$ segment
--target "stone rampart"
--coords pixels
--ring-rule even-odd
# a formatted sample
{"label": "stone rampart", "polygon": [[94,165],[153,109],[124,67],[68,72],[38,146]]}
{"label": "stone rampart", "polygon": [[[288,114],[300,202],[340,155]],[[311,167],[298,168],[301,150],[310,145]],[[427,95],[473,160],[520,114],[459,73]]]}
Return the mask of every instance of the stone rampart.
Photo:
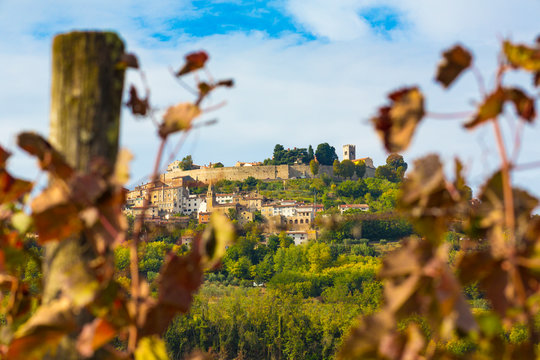
{"label": "stone rampart", "polygon": [[[315,178],[311,172],[309,165],[267,165],[265,166],[224,167],[218,168],[207,168],[183,171],[178,169],[166,173],[162,175],[162,181],[169,181],[176,177],[185,176],[189,176],[195,180],[205,183],[214,182],[221,180],[242,181],[251,176],[256,179],[265,180],[285,180],[297,178]],[[333,176],[332,166],[320,166],[319,175],[324,173],[328,175]],[[370,177],[374,176],[374,169],[366,168],[366,177]]]}

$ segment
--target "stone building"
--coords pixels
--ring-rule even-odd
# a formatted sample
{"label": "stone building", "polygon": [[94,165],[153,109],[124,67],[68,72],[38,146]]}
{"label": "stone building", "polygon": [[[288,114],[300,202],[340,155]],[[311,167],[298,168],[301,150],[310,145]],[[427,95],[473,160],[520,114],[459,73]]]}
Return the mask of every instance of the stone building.
{"label": "stone building", "polygon": [[356,149],[355,145],[347,144],[348,145],[343,145],[343,160],[352,160],[356,159]]}

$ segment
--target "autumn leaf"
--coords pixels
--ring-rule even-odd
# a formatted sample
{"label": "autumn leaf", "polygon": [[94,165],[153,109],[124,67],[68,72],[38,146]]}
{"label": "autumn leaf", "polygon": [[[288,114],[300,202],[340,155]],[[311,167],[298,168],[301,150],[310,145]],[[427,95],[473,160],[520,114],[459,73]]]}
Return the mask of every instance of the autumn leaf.
{"label": "autumn leaf", "polygon": [[513,44],[509,41],[503,41],[503,52],[508,62],[512,67],[534,72],[540,72],[540,47],[532,48],[525,45],[517,45]]}
{"label": "autumn leaf", "polygon": [[481,105],[480,105],[476,114],[473,118],[464,125],[466,128],[471,129],[487,121],[495,118],[502,113],[504,103],[506,99],[506,95],[504,89],[498,87],[494,92],[490,94],[486,97]]}
{"label": "autumn leaf", "polygon": [[11,153],[7,151],[1,146],[0,147],[0,170],[4,170],[6,166],[7,160],[11,155]]}
{"label": "autumn leaf", "polygon": [[436,80],[442,84],[445,88],[449,87],[460,74],[471,65],[472,57],[469,51],[459,45],[457,45],[443,53],[443,58],[440,63],[437,70]]}
{"label": "autumn leaf", "polygon": [[75,329],[76,325],[71,302],[66,298],[51,301],[49,304],[40,306],[29,320],[18,329],[15,334],[14,340],[10,343],[7,355],[8,359],[42,359],[46,353],[54,353],[58,344],[64,336]]}
{"label": "autumn leaf", "polygon": [[387,152],[399,152],[405,150],[408,146],[418,123],[424,117],[424,99],[422,93],[415,87],[401,89],[388,95],[392,105],[379,108],[379,113],[375,118],[371,118],[376,130],[383,141]]}
{"label": "autumn leaf", "polygon": [[202,97],[203,97],[210,93],[210,92],[216,87],[206,82],[199,82],[197,86],[198,86],[199,92],[199,96]]}
{"label": "autumn leaf", "polygon": [[535,104],[534,100],[525,94],[525,92],[517,88],[506,88],[505,91],[505,99],[511,101],[514,105],[517,115],[523,119],[530,123],[534,120],[536,116],[535,109]]}
{"label": "autumn leaf", "polygon": [[32,211],[32,216],[38,235],[38,241],[42,244],[52,240],[61,240],[81,230],[82,228],[82,223],[78,215],[79,209],[69,198],[64,188],[57,184],[48,188],[34,199],[31,205]]}
{"label": "autumn leaf", "polygon": [[199,256],[192,254],[182,256],[178,256],[174,254],[168,254],[158,279],[159,296],[158,299],[160,304],[171,306],[184,313],[189,310],[194,292],[198,289],[202,282],[202,278],[203,272],[200,265],[200,260]]}
{"label": "autumn leaf", "polygon": [[201,52],[196,52],[188,54],[185,58],[186,62],[185,64],[176,74],[177,77],[181,76],[199,69],[203,67],[208,59],[209,58],[207,53],[203,51],[199,51]]}
{"label": "autumn leaf", "polygon": [[117,335],[117,330],[111,323],[104,319],[100,318],[96,318],[91,322],[86,324],[83,328],[77,340],[77,349],[82,356],[87,357],[91,357],[97,349],[110,342]]}
{"label": "autumn leaf", "polygon": [[130,68],[139,69],[139,64],[138,59],[135,54],[129,53],[123,53],[121,57],[119,64],[118,62],[118,67],[122,69]]}
{"label": "autumn leaf", "polygon": [[138,95],[137,90],[132,84],[129,93],[129,99],[126,106],[130,108],[133,115],[137,115],[146,116],[150,108],[149,101],[148,97],[146,97],[141,99]]}
{"label": "autumn leaf", "polygon": [[17,201],[26,194],[30,192],[33,187],[33,183],[29,182],[12,177],[8,172],[4,170],[0,170],[0,204]]}
{"label": "autumn leaf", "polygon": [[169,107],[163,118],[163,121],[159,128],[159,135],[164,138],[173,133],[176,132],[190,129],[192,120],[198,116],[199,116],[201,112],[198,106],[191,103],[181,103],[171,107]]}
{"label": "autumn leaf", "polygon": [[168,360],[169,358],[167,354],[166,346],[162,339],[156,336],[149,337],[145,337],[140,340],[137,347],[135,351],[135,360]]}
{"label": "autumn leaf", "polygon": [[225,254],[227,248],[234,243],[236,236],[236,232],[233,224],[228,217],[220,213],[213,213],[210,219],[210,224],[206,227],[202,237],[202,243],[199,249],[201,253],[202,261],[207,268],[212,268],[219,263],[221,259]]}
{"label": "autumn leaf", "polygon": [[43,170],[49,171],[52,175],[64,180],[68,179],[73,175],[74,171],[72,167],[68,165],[63,155],[62,155],[46,140],[38,134],[29,132],[24,132],[18,135],[17,140],[18,146],[30,154],[38,158],[40,166]]}
{"label": "autumn leaf", "polygon": [[130,179],[129,168],[129,163],[133,158],[133,154],[129,150],[125,149],[121,149],[118,154],[117,159],[115,164],[115,168],[112,180],[114,184],[118,186],[122,186],[126,184]]}

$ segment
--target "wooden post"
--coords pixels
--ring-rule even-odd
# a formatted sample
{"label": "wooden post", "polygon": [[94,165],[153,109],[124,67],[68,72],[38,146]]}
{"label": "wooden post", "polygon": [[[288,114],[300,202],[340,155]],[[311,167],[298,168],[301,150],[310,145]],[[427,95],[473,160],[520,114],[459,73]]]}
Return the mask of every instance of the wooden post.
{"label": "wooden post", "polygon": [[[50,125],[50,140],[53,146],[63,154],[70,165],[83,172],[88,171],[92,160],[98,157],[102,158],[110,165],[105,167],[113,170],[118,148],[119,122],[125,70],[118,66],[124,51],[123,41],[113,32],[72,32],[54,37],[52,56],[52,75]],[[92,248],[82,236],[45,246],[43,303],[47,303],[67,292],[66,284],[83,284],[93,280],[92,271],[89,271],[89,262],[94,256]],[[73,338],[63,343],[54,358],[77,358]],[[82,315],[78,323],[83,323],[88,320],[88,315]]]}

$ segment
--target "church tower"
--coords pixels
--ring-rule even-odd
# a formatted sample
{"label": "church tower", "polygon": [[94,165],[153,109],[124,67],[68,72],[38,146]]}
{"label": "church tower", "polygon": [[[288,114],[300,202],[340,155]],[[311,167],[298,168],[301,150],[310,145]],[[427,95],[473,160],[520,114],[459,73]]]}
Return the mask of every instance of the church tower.
{"label": "church tower", "polygon": [[346,144],[348,145],[343,145],[343,160],[355,160],[356,158],[355,145]]}
{"label": "church tower", "polygon": [[214,187],[211,181],[210,181],[207,192],[206,200],[207,206],[207,212],[212,212],[216,204],[216,199],[214,191]]}

